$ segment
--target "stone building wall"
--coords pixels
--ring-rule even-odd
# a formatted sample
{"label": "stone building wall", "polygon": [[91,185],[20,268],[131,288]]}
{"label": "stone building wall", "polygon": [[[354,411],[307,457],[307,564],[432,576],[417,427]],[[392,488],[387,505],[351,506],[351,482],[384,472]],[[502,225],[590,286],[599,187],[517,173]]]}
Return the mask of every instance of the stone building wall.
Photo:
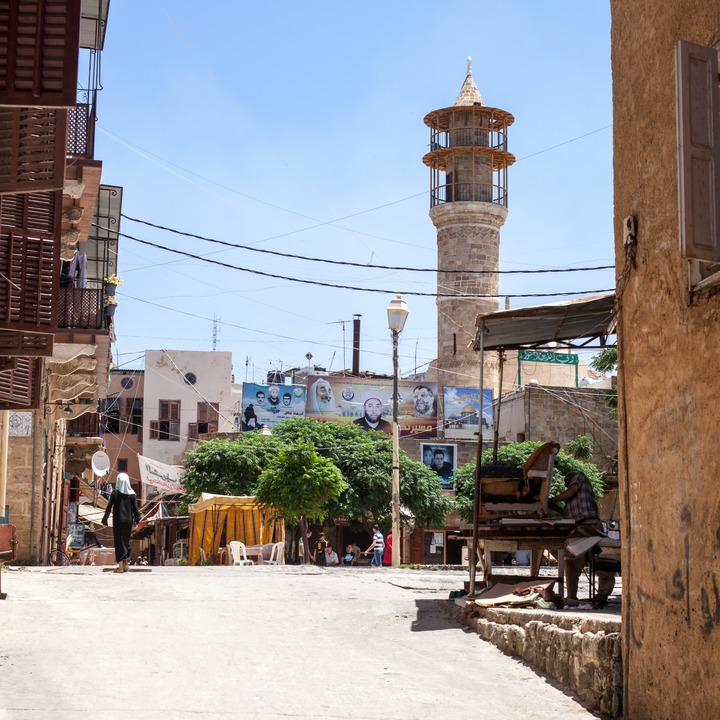
{"label": "stone building wall", "polygon": [[[720,2],[703,0],[611,0],[612,38],[614,169],[614,226],[619,317],[620,463],[618,476],[622,509],[624,703],[626,720],[667,720],[678,718],[712,718],[720,716],[720,686],[716,680],[720,659],[720,457],[717,449],[720,420],[720,296],[716,289],[689,295],[688,260],[680,255],[675,50],[678,39],[717,49],[720,41]],[[713,127],[720,119],[709,103],[698,106],[697,126]],[[625,219],[631,215],[636,221],[635,243],[626,244]]]}
{"label": "stone building wall", "polygon": [[[40,544],[42,521],[42,493],[43,487],[42,464],[42,431],[39,416],[36,425],[36,434],[33,442],[33,421],[34,413],[11,413],[18,421],[15,425],[16,430],[11,430],[8,452],[8,479],[6,503],[9,507],[9,522],[16,526],[17,558],[21,561],[29,561],[33,555],[37,557],[40,550]],[[33,448],[35,452],[35,463],[33,466]]]}

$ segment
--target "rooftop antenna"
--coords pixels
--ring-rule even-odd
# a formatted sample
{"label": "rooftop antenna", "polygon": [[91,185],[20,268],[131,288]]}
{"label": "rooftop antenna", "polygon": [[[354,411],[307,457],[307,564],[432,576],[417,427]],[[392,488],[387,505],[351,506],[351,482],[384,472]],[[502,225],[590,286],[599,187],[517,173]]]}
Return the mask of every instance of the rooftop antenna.
{"label": "rooftop antenna", "polygon": [[348,320],[341,320],[337,321],[331,322],[325,324],[342,324],[343,344],[343,373],[347,369],[346,360],[346,356],[345,349],[346,351],[345,332],[345,325],[348,323],[353,322]]}

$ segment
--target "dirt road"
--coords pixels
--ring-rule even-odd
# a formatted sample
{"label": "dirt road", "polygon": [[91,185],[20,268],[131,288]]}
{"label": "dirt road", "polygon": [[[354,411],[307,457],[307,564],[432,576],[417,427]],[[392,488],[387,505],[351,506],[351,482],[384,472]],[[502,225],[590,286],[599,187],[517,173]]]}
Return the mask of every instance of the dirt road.
{"label": "dirt road", "polygon": [[0,603],[0,719],[129,719],[241,718],[271,720],[293,718],[386,720],[482,718],[486,720],[568,720],[596,718],[561,689],[459,625],[443,607],[450,591],[462,589],[467,573],[358,568],[320,568],[298,566],[216,567],[166,567],[117,575],[98,568],[32,568],[3,572],[3,589],[9,597]]}

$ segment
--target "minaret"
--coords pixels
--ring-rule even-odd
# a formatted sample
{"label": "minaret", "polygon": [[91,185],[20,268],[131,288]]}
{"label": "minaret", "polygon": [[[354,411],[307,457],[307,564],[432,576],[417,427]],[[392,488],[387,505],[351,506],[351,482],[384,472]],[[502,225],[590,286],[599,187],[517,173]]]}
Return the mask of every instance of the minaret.
{"label": "minaret", "polygon": [[[515,120],[509,112],[486,106],[473,80],[469,57],[467,75],[453,106],[431,112],[423,120],[431,129],[430,150],[422,160],[431,170],[431,219],[437,230],[438,270],[450,270],[454,272],[437,272],[437,295],[471,294],[476,295],[498,295],[499,235],[507,216],[507,169],[516,159],[507,150],[507,129]],[[468,347],[474,337],[476,315],[496,311],[499,305],[498,298],[465,298],[437,297],[438,345],[436,366],[439,386],[477,387],[479,375],[478,354]],[[497,363],[485,361],[484,386],[496,388],[497,383]],[[489,274],[469,274],[466,270],[487,270]]]}

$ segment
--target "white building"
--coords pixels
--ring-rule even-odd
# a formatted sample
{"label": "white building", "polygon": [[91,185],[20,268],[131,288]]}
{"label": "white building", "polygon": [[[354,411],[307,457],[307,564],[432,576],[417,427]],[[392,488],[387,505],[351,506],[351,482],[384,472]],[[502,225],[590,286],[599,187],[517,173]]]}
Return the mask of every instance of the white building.
{"label": "white building", "polygon": [[143,455],[173,466],[181,463],[184,452],[194,445],[194,441],[201,433],[234,431],[233,413],[237,398],[232,391],[232,354],[228,352],[161,350],[145,350]]}

